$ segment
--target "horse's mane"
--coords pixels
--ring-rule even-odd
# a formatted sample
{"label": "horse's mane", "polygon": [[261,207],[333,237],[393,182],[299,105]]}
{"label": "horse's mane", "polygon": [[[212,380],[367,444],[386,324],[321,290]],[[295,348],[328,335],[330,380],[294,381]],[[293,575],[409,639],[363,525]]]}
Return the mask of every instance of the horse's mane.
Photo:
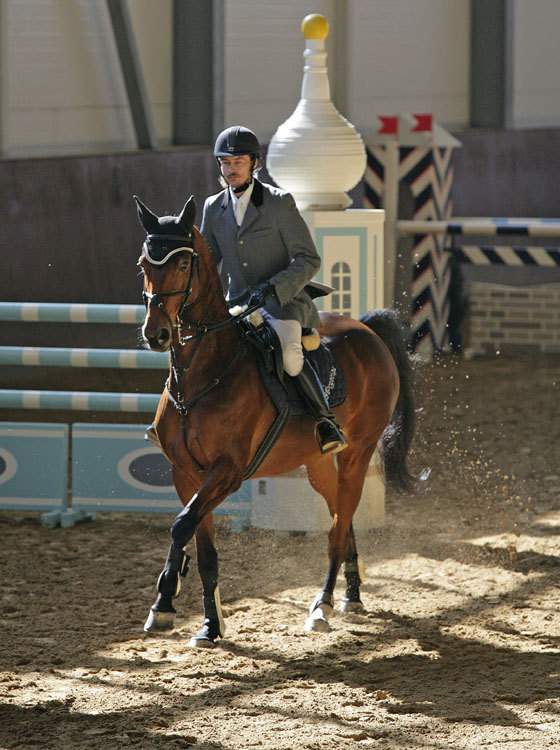
{"label": "horse's mane", "polygon": [[224,293],[217,265],[209,246],[199,229],[194,224],[192,228],[194,236],[194,243],[196,251],[199,255],[201,266],[201,270],[204,275],[204,282],[205,286],[213,297],[218,297],[224,300],[224,309],[227,313],[227,305],[225,301]]}

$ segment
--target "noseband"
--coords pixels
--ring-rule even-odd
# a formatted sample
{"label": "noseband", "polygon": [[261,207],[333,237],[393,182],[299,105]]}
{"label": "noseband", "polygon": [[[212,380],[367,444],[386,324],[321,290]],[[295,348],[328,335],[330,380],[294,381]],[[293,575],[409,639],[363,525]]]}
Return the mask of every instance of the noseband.
{"label": "noseband", "polygon": [[[176,235],[148,234],[143,247],[143,254],[151,265],[162,266],[166,264],[172,256],[180,252],[188,252],[191,256],[190,272],[186,289],[170,292],[150,293],[143,289],[142,296],[146,309],[156,306],[165,315],[172,329],[177,331],[180,343],[183,343],[181,335],[181,329],[184,325],[182,319],[185,309],[188,305],[194,282],[195,274],[200,278],[199,256],[192,245],[192,233],[189,233],[188,238]],[[156,242],[170,242],[183,242],[180,247],[173,248],[160,259],[154,258],[150,253],[149,243]],[[166,309],[163,300],[168,297],[183,295],[183,300],[174,322]]]}

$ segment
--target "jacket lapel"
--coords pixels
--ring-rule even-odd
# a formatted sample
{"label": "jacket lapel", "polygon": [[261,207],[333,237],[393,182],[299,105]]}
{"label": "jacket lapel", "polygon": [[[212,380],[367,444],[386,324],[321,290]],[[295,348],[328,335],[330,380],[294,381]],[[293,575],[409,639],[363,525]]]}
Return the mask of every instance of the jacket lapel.
{"label": "jacket lapel", "polygon": [[263,188],[261,183],[256,179],[254,179],[253,189],[249,203],[247,207],[245,215],[241,225],[239,228],[239,235],[246,231],[251,224],[260,216],[260,206],[262,206],[263,200]]}
{"label": "jacket lapel", "polygon": [[258,210],[250,200],[248,205],[241,225],[239,228],[239,235],[245,232],[254,221],[258,218],[259,214]]}
{"label": "jacket lapel", "polygon": [[234,215],[232,203],[229,191],[230,190],[225,188],[220,206],[221,209],[218,213],[217,217],[222,225],[224,231],[235,236],[237,233],[237,223]]}

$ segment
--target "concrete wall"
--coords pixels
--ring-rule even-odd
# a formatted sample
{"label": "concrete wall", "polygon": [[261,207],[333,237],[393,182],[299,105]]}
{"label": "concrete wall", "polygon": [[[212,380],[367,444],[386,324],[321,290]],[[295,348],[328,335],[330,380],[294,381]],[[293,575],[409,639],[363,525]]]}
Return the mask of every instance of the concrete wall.
{"label": "concrete wall", "polygon": [[157,152],[3,161],[0,173],[0,203],[5,209],[0,227],[0,245],[3,251],[3,271],[0,278],[0,298],[4,300],[107,302],[139,302],[135,265],[145,233],[138,221],[132,195],[136,194],[158,215],[178,213],[190,195],[194,194],[198,209],[197,224],[200,220],[204,197],[220,189],[217,183],[215,163],[208,150],[170,150]]}
{"label": "concrete wall", "polygon": [[[136,153],[38,159],[4,160],[0,172],[0,203],[3,207],[0,235],[3,262],[0,277],[0,299],[7,301],[141,303],[141,289],[135,266],[145,234],[138,221],[133,197],[135,193],[158,215],[177,214],[192,193],[198,206],[197,224],[200,220],[204,197],[218,190],[214,159],[208,150],[170,150],[151,153]],[[0,343],[36,344],[38,338],[45,342],[54,326],[23,324],[2,326]],[[117,339],[123,335],[122,327],[103,326],[93,339],[81,334],[90,326],[56,327],[55,344],[65,340],[64,336],[73,336],[73,345],[104,344],[107,335]],[[127,333],[128,346],[135,346],[135,339]]]}
{"label": "concrete wall", "polygon": [[453,191],[454,216],[506,216],[555,218],[560,216],[559,184],[560,164],[560,128],[509,131],[497,130],[470,130],[453,132],[463,146],[455,150],[453,157],[455,176]]}

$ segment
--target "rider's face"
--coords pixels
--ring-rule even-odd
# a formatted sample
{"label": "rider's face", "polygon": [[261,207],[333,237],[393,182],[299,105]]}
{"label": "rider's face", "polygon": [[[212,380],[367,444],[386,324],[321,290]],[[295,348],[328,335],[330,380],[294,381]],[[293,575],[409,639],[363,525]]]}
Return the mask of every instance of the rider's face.
{"label": "rider's face", "polygon": [[243,185],[251,180],[252,172],[252,161],[250,156],[246,154],[245,155],[226,157],[220,157],[219,161],[222,175],[231,187],[235,188]]}

